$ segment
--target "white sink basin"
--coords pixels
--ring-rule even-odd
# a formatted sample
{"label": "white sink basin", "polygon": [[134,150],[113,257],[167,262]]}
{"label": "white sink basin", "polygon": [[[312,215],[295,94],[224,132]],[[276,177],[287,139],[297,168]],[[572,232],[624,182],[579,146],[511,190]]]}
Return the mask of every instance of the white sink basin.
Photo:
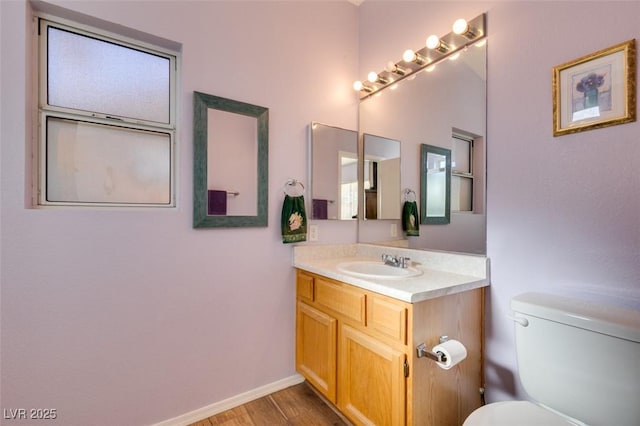
{"label": "white sink basin", "polygon": [[384,264],[383,262],[371,261],[351,261],[349,262],[344,262],[337,265],[337,269],[341,272],[358,277],[382,279],[399,279],[415,277],[423,274],[423,271],[412,267],[404,268],[396,267]]}

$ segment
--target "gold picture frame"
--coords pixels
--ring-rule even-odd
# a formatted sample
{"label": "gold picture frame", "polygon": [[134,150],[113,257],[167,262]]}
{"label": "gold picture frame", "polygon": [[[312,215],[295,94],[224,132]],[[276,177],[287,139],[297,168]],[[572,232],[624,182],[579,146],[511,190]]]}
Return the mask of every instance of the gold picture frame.
{"label": "gold picture frame", "polygon": [[558,66],[553,68],[553,136],[557,136],[636,121],[636,53],[635,38]]}

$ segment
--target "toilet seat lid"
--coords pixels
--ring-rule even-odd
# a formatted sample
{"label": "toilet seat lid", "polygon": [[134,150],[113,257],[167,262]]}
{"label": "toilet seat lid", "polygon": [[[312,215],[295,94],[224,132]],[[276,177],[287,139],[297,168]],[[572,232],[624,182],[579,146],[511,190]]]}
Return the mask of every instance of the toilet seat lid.
{"label": "toilet seat lid", "polygon": [[478,426],[482,425],[491,426],[538,426],[542,425],[549,426],[574,426],[577,424],[551,411],[541,407],[528,401],[506,401],[488,404],[474,411],[465,421],[463,426]]}

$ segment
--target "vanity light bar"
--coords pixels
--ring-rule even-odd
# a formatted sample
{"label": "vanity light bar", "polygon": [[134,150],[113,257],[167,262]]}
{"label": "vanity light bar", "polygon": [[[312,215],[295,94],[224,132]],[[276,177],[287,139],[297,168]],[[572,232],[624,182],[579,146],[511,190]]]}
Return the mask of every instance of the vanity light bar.
{"label": "vanity light bar", "polygon": [[404,79],[428,67],[434,68],[435,64],[461,51],[483,39],[486,35],[486,14],[482,14],[469,21],[459,19],[455,21],[451,32],[440,38],[434,35],[428,37],[424,47],[418,51],[406,50],[401,61],[397,63],[390,61],[381,73],[370,72],[365,83],[357,80],[353,85],[354,90],[360,93],[360,100],[376,94],[385,88],[395,84]]}

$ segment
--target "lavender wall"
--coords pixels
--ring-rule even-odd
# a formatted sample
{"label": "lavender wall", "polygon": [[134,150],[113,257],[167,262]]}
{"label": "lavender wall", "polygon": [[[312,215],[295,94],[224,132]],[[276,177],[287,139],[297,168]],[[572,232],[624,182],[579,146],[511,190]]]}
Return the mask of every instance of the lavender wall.
{"label": "lavender wall", "polygon": [[[182,44],[178,181],[179,207],[174,210],[37,210],[24,208],[29,169],[26,149],[29,125],[24,115],[34,107],[27,99],[29,76],[27,65],[29,6],[23,1],[1,1],[2,68],[1,191],[2,203],[2,408],[57,408],[59,424],[143,425],[162,421],[294,375],[294,278],[290,246],[282,244],[279,233],[282,187],[288,178],[307,179],[307,124],[315,120],[353,129],[357,124],[357,100],[350,86],[357,69],[357,7],[346,2],[118,2],[86,1],[55,2],[63,7]],[[270,108],[269,186],[269,226],[265,228],[192,230],[192,92],[196,90]],[[325,241],[356,241],[355,231],[338,225],[321,233]]]}
{"label": "lavender wall", "polygon": [[[0,183],[1,212],[2,408],[57,407],[61,424],[151,424],[293,375],[294,305],[291,249],[278,240],[281,186],[288,177],[306,177],[306,125],[312,120],[355,129],[357,105],[349,84],[410,46],[418,46],[428,33],[446,34],[453,19],[489,12],[488,165],[488,253],[492,262],[492,282],[487,305],[487,376],[489,401],[523,395],[514,378],[516,369],[511,326],[505,318],[511,296],[529,289],[574,294],[640,309],[640,176],[634,166],[640,157],[639,122],[557,138],[551,136],[551,67],[624,40],[640,37],[640,2],[397,2],[383,15],[377,15],[376,2],[356,7],[345,2],[153,2],[61,2],[65,7],[182,43],[183,57],[179,174],[180,206],[174,211],[82,211],[26,209],[28,115],[28,7],[21,1],[0,1],[1,69]],[[197,90],[270,107],[269,228],[195,231],[191,229],[191,91]],[[351,221],[321,223],[320,242],[355,242]],[[388,36],[383,40],[363,37],[375,26]]]}
{"label": "lavender wall", "polygon": [[[519,293],[532,290],[580,296],[598,301],[640,309],[640,175],[636,167],[640,157],[640,122],[553,138],[552,133],[551,69],[555,66],[630,39],[640,39],[640,2],[519,2],[505,4],[489,9],[491,41],[489,57],[488,218],[488,251],[492,264],[492,280],[487,307],[487,384],[491,399],[509,398],[514,392],[521,393],[511,376],[515,370],[512,326],[506,319],[510,298]],[[529,39],[523,42],[516,39],[515,34]]]}
{"label": "lavender wall", "polygon": [[[417,48],[427,35],[448,33],[451,22],[460,17],[471,18],[482,12],[488,12],[488,145],[487,248],[491,261],[492,281],[487,300],[486,361],[487,400],[492,401],[525,396],[518,382],[512,325],[507,319],[510,299],[517,294],[531,290],[572,295],[640,310],[640,175],[636,169],[640,154],[640,123],[633,123],[556,138],[552,137],[552,109],[551,70],[555,66],[632,38],[640,39],[640,2],[517,2],[396,2],[391,3],[365,2],[360,7],[360,76],[372,69],[380,69],[389,58],[398,58],[405,48]],[[379,22],[385,22],[385,28],[402,28],[402,31],[381,31]]]}

